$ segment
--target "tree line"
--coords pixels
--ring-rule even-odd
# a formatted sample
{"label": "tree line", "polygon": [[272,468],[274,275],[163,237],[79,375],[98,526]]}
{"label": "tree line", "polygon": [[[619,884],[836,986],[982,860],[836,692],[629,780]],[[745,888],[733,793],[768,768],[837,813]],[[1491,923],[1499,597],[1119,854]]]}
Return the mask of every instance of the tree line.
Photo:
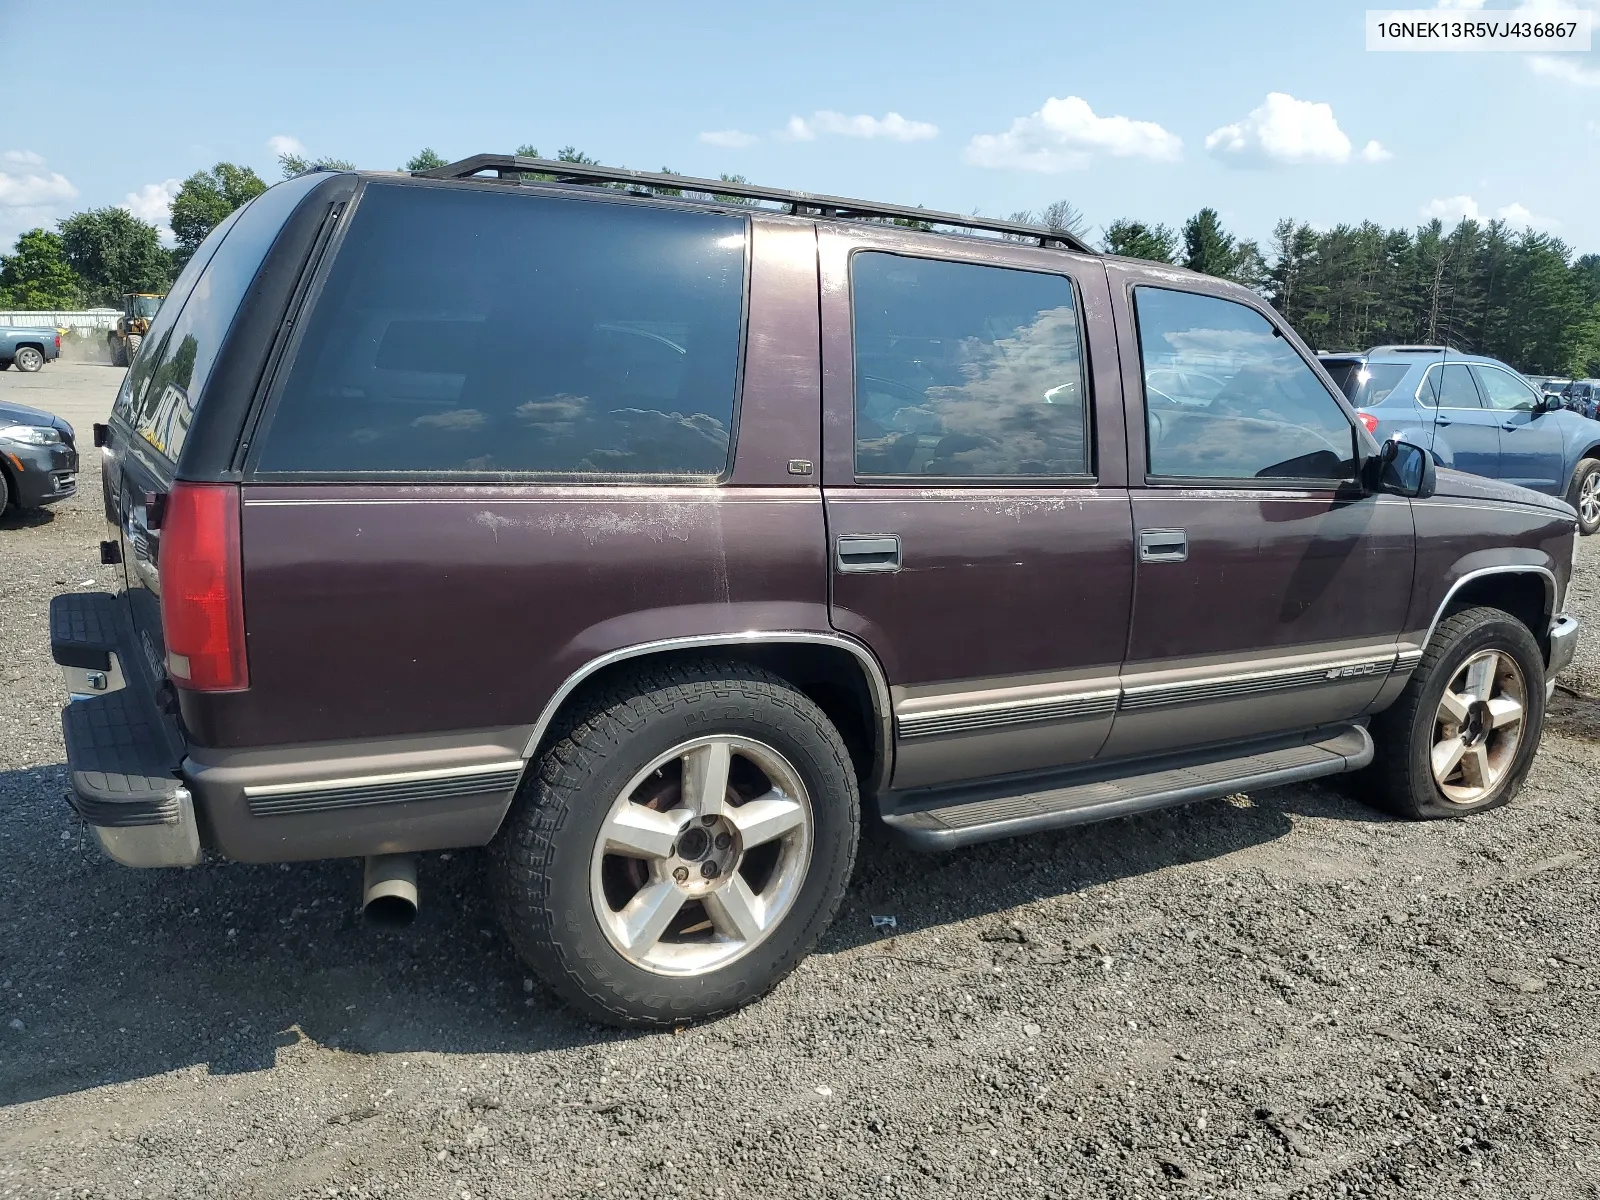
{"label": "tree line", "polygon": [[[1413,230],[1386,229],[1370,221],[1323,230],[1287,218],[1278,222],[1266,247],[1228,232],[1215,209],[1202,208],[1179,228],[1122,217],[1104,227],[1098,242],[1109,253],[1177,265],[1239,282],[1266,297],[1314,349],[1347,351],[1385,343],[1439,344],[1499,358],[1528,373],[1600,377],[1600,254],[1577,255],[1561,238],[1531,229],[1516,231],[1505,222],[1464,219],[1449,231],[1437,218]],[[253,169],[224,161],[185,180],[172,203],[170,222],[176,245],[163,247],[156,227],[117,207],[90,209],[20,235],[10,255],[0,255],[0,308],[43,310],[119,304],[125,292],[163,292],[213,227],[268,186]],[[1011,219],[1067,231],[1089,241],[1088,223],[1076,207],[1062,199],[1037,212],[1014,212]],[[348,161],[285,153],[278,160],[284,179],[314,168],[351,169]],[[410,171],[438,168],[449,160],[426,147],[399,168]],[[570,145],[558,151],[559,160],[592,165],[597,161]],[[523,144],[517,154],[541,158],[536,147]],[[726,182],[746,183],[742,176],[723,174]]]}

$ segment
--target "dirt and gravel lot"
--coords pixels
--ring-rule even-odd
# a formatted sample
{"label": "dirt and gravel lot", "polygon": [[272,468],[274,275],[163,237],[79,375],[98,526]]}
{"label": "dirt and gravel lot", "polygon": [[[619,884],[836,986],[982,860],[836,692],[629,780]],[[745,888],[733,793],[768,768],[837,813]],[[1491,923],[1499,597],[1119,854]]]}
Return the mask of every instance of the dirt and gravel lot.
{"label": "dirt and gravel lot", "polygon": [[[1531,780],[1515,806],[1472,820],[1412,826],[1377,815],[1337,786],[1300,786],[931,858],[870,840],[840,918],[819,952],[768,999],[737,1016],[670,1034],[629,1035],[580,1023],[527,979],[494,926],[472,853],[426,858],[420,920],[405,934],[375,934],[360,923],[356,862],[136,873],[106,861],[67,807],[58,711],[63,696],[45,634],[48,599],[63,588],[105,587],[95,451],[88,449],[79,498],[44,517],[0,520],[0,1197],[327,1197],[1053,1195],[1596,1197],[1600,1188],[1600,832],[1594,818],[1600,706],[1560,693]],[[108,409],[120,371],[60,363],[35,376],[0,375],[0,395],[63,412],[83,432]],[[1573,608],[1600,625],[1600,538],[1584,544]],[[1600,689],[1600,637],[1591,632],[1570,682]],[[895,916],[895,931],[874,931],[873,915]]]}

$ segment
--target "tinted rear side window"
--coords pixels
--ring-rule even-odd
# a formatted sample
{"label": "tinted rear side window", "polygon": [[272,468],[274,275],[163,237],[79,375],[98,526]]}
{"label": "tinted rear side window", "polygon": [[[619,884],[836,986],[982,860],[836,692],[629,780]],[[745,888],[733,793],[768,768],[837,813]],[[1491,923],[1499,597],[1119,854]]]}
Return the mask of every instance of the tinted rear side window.
{"label": "tinted rear side window", "polygon": [[857,473],[864,476],[1016,477],[1081,475],[1089,471],[1083,355],[1072,283],[1062,276],[1013,269],[864,252],[853,257]]}
{"label": "tinted rear side window", "polygon": [[648,206],[469,189],[369,185],[315,307],[259,451],[258,473],[381,474],[422,473],[717,476],[729,461],[740,355],[747,225],[742,217]]}
{"label": "tinted rear side window", "polygon": [[126,415],[144,442],[176,463],[215,360],[240,304],[284,222],[308,191],[321,180],[309,175],[273,187],[231,215],[211,236],[194,257],[200,264],[192,280],[187,278],[195,262],[191,260],[152,324],[150,339],[159,339],[153,354],[141,356],[130,375],[130,401]]}

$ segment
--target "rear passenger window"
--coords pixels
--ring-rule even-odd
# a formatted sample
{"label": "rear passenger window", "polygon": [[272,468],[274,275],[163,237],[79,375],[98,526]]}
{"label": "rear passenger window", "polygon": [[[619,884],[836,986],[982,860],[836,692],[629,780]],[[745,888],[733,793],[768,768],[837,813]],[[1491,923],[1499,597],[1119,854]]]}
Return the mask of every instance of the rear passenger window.
{"label": "rear passenger window", "polygon": [[718,476],[729,462],[741,341],[747,223],[739,217],[650,206],[469,189],[370,184],[335,260],[261,444],[258,473],[425,473]]}
{"label": "rear passenger window", "polygon": [[1351,421],[1310,366],[1261,314],[1246,305],[1212,296],[1142,286],[1135,291],[1140,352],[1143,365],[1149,474],[1180,478],[1346,480],[1354,474],[1354,445]]}
{"label": "rear passenger window", "polygon": [[1425,405],[1446,408],[1482,408],[1478,387],[1473,382],[1472,372],[1466,364],[1440,364],[1429,368],[1418,392],[1418,400]]}
{"label": "rear passenger window", "polygon": [[857,475],[866,476],[985,477],[1067,476],[1088,474],[1085,379],[1078,318],[1071,281],[1054,274],[862,252],[852,258]]}

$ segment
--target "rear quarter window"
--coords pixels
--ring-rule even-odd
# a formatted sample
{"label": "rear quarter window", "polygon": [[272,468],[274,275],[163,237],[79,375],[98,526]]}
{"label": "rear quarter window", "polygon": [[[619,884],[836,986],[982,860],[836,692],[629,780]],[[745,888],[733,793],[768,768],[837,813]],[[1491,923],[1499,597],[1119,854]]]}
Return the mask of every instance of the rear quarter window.
{"label": "rear quarter window", "polygon": [[120,410],[146,444],[173,463],[178,459],[216,358],[245,294],[288,216],[321,178],[313,175],[276,185],[235,212],[214,230],[185,268],[154,321],[147,340],[155,344],[153,353],[140,355],[125,384],[126,403],[119,397]]}
{"label": "rear quarter window", "polygon": [[314,307],[259,446],[255,475],[376,475],[415,474],[717,477],[730,459],[742,336],[747,225],[742,217],[646,205],[468,189],[372,184],[366,189]]}

